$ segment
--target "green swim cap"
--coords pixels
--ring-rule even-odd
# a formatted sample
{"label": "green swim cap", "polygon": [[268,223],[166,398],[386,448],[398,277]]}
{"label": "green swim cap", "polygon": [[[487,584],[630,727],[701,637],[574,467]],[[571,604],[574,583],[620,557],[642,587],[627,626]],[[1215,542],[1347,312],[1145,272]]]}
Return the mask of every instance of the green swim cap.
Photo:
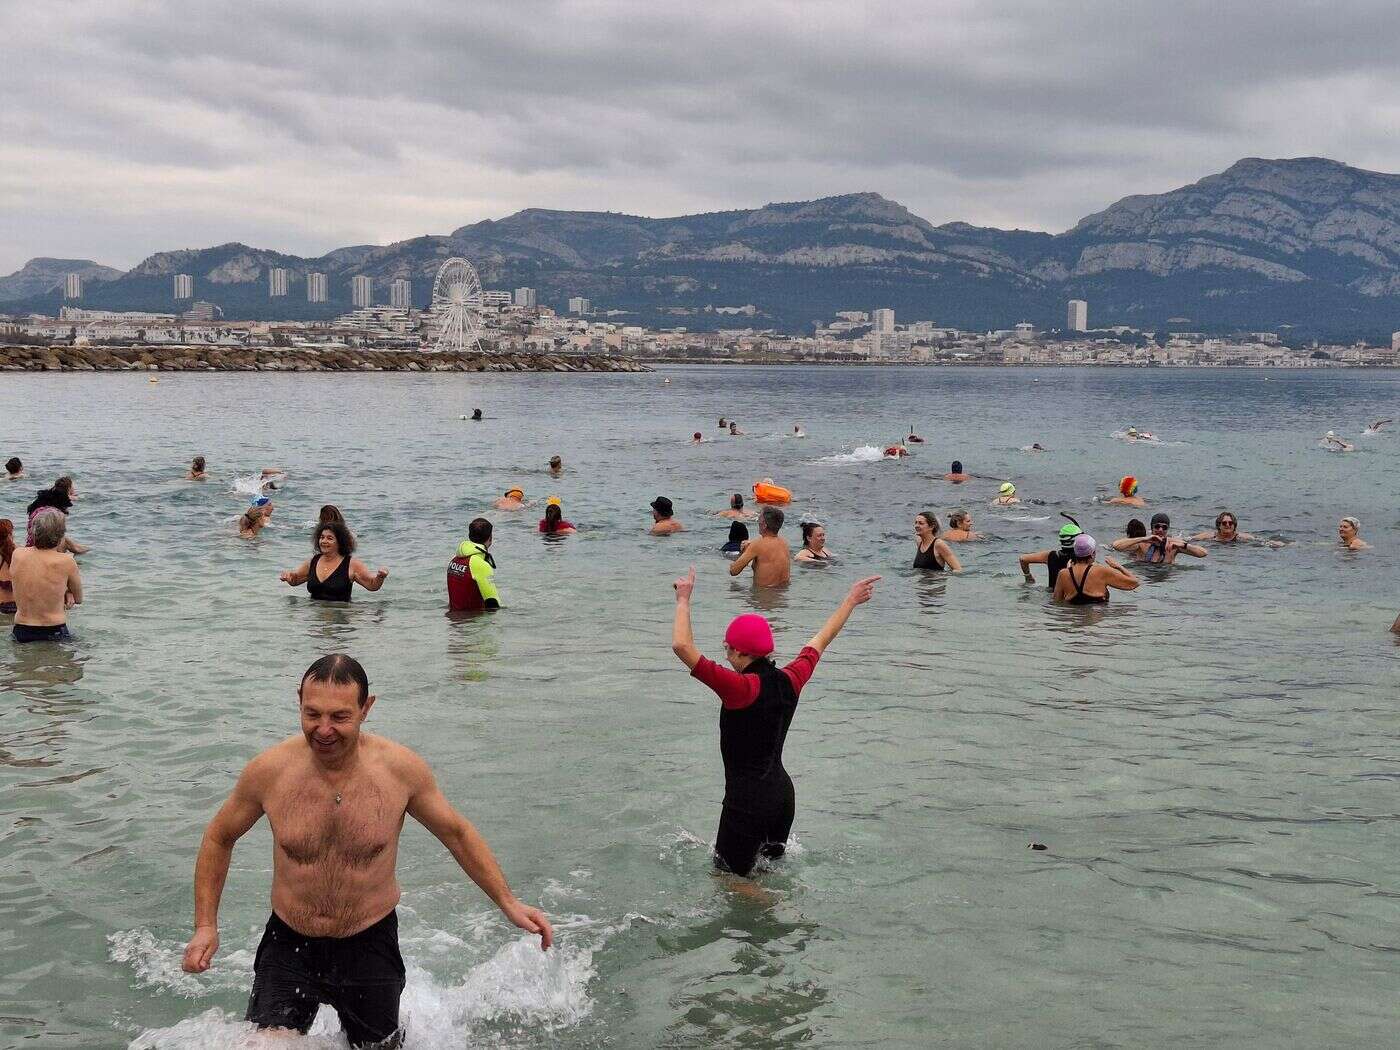
{"label": "green swim cap", "polygon": [[1082,533],[1082,529],[1078,526],[1074,524],[1066,524],[1059,529],[1059,540],[1061,546],[1067,548],[1072,547],[1076,537]]}

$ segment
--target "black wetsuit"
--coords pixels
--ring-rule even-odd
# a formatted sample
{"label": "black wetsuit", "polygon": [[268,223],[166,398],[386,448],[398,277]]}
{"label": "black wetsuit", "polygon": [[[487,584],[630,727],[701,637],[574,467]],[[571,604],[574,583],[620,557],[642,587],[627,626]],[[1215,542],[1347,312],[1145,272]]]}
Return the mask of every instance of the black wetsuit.
{"label": "black wetsuit", "polygon": [[289,1028],[304,1034],[309,1030],[321,1003],[334,1007],[350,1046],[394,1047],[400,1045],[399,1002],[405,983],[405,970],[399,949],[397,913],[393,910],[382,919],[348,938],[308,937],[295,930],[274,913],[269,919],[254,961],[254,980],[245,1019],[261,1028]]}
{"label": "black wetsuit", "polygon": [[936,552],[936,538],[927,549],[917,550],[913,565],[915,569],[927,569],[937,571],[945,571],[945,565],[939,561]]}
{"label": "black wetsuit", "polygon": [[1061,550],[1050,550],[1048,554],[1046,563],[1049,571],[1048,587],[1053,593],[1060,571],[1072,563],[1072,555]]}
{"label": "black wetsuit", "polygon": [[1070,579],[1077,593],[1069,599],[1069,603],[1077,605],[1100,604],[1107,604],[1109,600],[1108,593],[1098,596],[1084,594],[1083,586],[1092,568],[1092,562],[1086,564],[1085,572],[1081,578],[1076,578],[1071,567],[1067,567]]}
{"label": "black wetsuit", "polygon": [[352,583],[350,575],[350,556],[343,557],[341,562],[325,580],[317,580],[317,565],[322,556],[318,552],[310,561],[307,579],[307,587],[310,597],[315,600],[330,601],[349,601],[351,597]]}
{"label": "black wetsuit", "polygon": [[725,795],[715,846],[716,866],[739,875],[749,875],[760,853],[772,859],[783,855],[795,815],[795,789],[782,761],[783,745],[799,699],[790,677],[766,658],[751,663],[745,672],[758,675],[761,684],[756,702],[744,708],[722,708],[720,719],[720,744],[725,773]]}

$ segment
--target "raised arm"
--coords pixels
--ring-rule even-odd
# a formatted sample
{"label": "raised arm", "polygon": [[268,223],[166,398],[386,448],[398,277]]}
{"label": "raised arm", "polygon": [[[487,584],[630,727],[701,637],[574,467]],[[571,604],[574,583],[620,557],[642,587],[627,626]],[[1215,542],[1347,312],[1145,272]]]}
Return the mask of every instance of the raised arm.
{"label": "raised arm", "polygon": [[194,876],[194,933],[185,951],[181,966],[185,972],[197,973],[207,971],[219,946],[217,914],[235,842],[258,821],[264,812],[262,802],[265,778],[270,774],[270,763],[266,762],[264,752],[245,767],[232,792],[205,830],[196,862]]}
{"label": "raised arm", "polygon": [[410,791],[407,812],[444,844],[462,869],[516,927],[541,937],[541,950],[547,950],[553,943],[552,928],[545,914],[537,908],[524,905],[513,894],[500,867],[488,845],[472,824],[454,808],[442,793],[429,767],[420,757],[410,752],[403,762],[403,771]]}
{"label": "raised arm", "polygon": [[308,560],[295,569],[290,571],[284,572],[279,575],[279,579],[291,586],[299,586],[306,583],[309,573],[310,562]]}
{"label": "raised arm", "polygon": [[691,567],[687,576],[676,580],[673,585],[676,593],[676,605],[673,626],[673,653],[692,671],[701,659],[701,653],[694,644],[690,610],[690,603],[695,583],[695,569]]}
{"label": "raised arm", "polygon": [[358,559],[352,559],[350,570],[353,580],[366,590],[373,591],[379,591],[389,574],[387,569],[380,568],[372,574],[364,563]]}
{"label": "raised arm", "polygon": [[847,595],[821,628],[807,644],[822,654],[845,625],[854,609],[859,605],[868,602],[873,595],[875,584],[883,577],[871,576],[854,582]]}
{"label": "raised arm", "polygon": [[755,559],[757,552],[755,543],[751,541],[745,541],[740,554],[730,564],[728,569],[730,576],[737,576]]}

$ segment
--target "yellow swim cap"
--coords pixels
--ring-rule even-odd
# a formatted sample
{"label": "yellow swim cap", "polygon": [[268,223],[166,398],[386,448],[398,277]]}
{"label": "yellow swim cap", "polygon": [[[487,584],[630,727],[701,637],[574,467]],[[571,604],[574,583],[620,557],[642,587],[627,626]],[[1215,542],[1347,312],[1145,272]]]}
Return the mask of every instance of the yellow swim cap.
{"label": "yellow swim cap", "polygon": [[559,496],[550,496],[546,501],[546,506],[562,506],[562,502]]}

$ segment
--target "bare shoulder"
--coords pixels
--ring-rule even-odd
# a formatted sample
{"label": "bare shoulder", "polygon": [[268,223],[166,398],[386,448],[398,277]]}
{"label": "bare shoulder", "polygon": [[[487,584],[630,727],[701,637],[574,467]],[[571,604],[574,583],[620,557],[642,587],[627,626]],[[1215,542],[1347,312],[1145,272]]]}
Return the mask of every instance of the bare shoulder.
{"label": "bare shoulder", "polygon": [[432,772],[426,761],[416,752],[407,746],[377,735],[362,734],[361,746],[367,746],[373,759],[411,791],[432,780]]}
{"label": "bare shoulder", "polygon": [[303,737],[298,735],[289,737],[257,754],[247,764],[240,779],[248,787],[258,791],[270,788],[284,772],[292,768],[304,757],[307,745]]}

